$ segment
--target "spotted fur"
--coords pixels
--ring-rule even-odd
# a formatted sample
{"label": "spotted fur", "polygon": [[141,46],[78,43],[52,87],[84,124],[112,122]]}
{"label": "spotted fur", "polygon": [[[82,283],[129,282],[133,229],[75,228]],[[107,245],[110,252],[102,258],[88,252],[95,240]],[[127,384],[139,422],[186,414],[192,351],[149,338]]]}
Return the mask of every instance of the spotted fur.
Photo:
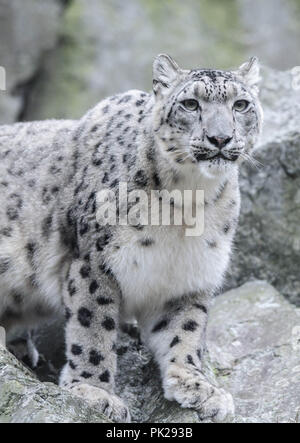
{"label": "spotted fur", "polygon": [[[134,90],[107,98],[78,121],[51,121],[1,126],[0,131],[0,322],[10,333],[15,327],[31,328],[57,315],[64,309],[66,320],[66,347],[67,363],[61,375],[60,385],[86,398],[114,420],[129,421],[128,408],[114,394],[117,361],[116,346],[120,324],[133,317],[138,320],[144,340],[153,352],[160,367],[166,398],[178,401],[182,406],[196,408],[201,416],[222,419],[234,411],[230,395],[209,384],[202,372],[202,361],[206,323],[212,296],[221,286],[228,264],[240,206],[238,168],[243,159],[249,155],[260,131],[262,114],[257,95],[258,64],[254,59],[236,71],[228,72],[212,70],[181,70],[170,57],[162,55],[154,61],[152,94]],[[205,231],[201,237],[185,237],[185,226],[147,226],[137,223],[127,226],[103,226],[97,220],[97,192],[104,189],[115,190],[118,199],[118,183],[127,181],[129,191],[142,188],[150,195],[151,190],[205,190]],[[233,109],[236,100],[247,100],[248,109],[240,114]],[[186,99],[198,102],[194,112],[185,108]]]}

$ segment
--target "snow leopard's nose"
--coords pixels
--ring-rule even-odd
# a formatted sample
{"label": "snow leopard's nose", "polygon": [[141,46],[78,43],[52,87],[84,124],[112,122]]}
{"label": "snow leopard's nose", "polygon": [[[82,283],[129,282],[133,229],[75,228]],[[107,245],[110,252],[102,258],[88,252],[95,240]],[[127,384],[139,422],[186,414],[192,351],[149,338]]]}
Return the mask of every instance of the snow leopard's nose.
{"label": "snow leopard's nose", "polygon": [[220,149],[221,149],[227,145],[232,139],[232,137],[229,137],[225,135],[223,136],[211,136],[213,137],[207,136],[207,138],[210,143]]}

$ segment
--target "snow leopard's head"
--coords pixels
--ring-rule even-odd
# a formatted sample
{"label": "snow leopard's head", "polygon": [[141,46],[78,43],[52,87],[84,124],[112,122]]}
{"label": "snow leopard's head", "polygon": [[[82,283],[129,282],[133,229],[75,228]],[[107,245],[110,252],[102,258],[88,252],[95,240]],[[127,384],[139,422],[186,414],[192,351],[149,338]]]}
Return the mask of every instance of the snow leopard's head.
{"label": "snow leopard's head", "polygon": [[250,158],[250,153],[261,130],[263,115],[258,96],[259,68],[259,62],[255,57],[235,71],[225,71],[209,69],[181,70],[175,61],[166,55],[160,55],[154,60],[153,73],[153,86],[155,98],[154,117],[154,130],[159,144],[165,155],[172,161],[179,165],[192,163],[211,170],[218,170],[238,164],[244,159]]}

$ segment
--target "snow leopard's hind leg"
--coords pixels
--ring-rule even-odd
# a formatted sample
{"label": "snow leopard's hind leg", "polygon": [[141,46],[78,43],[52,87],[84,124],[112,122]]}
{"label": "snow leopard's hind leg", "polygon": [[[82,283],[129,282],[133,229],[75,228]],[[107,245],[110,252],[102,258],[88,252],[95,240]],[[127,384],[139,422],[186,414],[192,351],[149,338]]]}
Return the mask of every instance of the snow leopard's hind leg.
{"label": "snow leopard's hind leg", "polygon": [[145,316],[142,322],[142,336],[154,353],[160,367],[165,397],[169,400],[175,400],[183,407],[196,409],[201,420],[210,419],[214,421],[223,421],[227,418],[234,415],[234,406],[232,396],[219,387],[213,382],[209,381],[203,370],[203,359],[205,347],[205,335],[209,303],[209,299],[202,294],[194,293],[170,302],[166,303],[163,310],[151,316]]}
{"label": "snow leopard's hind leg", "polygon": [[66,328],[66,344],[67,362],[61,374],[60,385],[71,390],[76,395],[83,397],[91,404],[115,422],[127,422],[131,420],[128,409],[121,399],[114,394],[117,359],[116,346],[117,335],[119,324],[119,311],[121,295],[119,288],[114,278],[108,270],[99,271],[99,266],[79,259],[73,262],[67,277],[64,294],[67,321]]}

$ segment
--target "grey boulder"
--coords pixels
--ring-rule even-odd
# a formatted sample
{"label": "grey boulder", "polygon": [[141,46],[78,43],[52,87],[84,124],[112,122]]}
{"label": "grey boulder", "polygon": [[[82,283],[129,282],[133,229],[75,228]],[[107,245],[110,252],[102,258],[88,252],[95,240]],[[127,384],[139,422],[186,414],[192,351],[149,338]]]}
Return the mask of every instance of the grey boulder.
{"label": "grey boulder", "polygon": [[4,338],[3,327],[0,333],[0,423],[85,423],[89,422],[102,423],[107,423],[109,420],[93,409],[84,401],[76,397],[74,397],[68,392],[51,383],[43,383],[39,381],[31,371],[26,368],[10,353],[4,347]]}

